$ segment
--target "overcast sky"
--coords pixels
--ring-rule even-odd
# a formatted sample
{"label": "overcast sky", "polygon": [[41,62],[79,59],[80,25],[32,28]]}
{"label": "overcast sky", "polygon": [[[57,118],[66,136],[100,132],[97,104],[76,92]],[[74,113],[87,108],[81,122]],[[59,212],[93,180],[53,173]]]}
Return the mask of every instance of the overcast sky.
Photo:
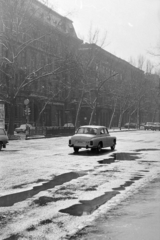
{"label": "overcast sky", "polygon": [[144,55],[147,59],[151,59],[154,63],[155,58],[151,57],[148,51],[155,51],[159,41],[160,44],[160,0],[49,0],[52,4],[57,12],[61,14],[66,16],[72,20],[78,37],[84,40],[88,41],[89,30],[91,26],[93,30],[99,29],[102,37],[107,30],[107,40],[105,48],[106,50],[123,59],[129,61],[130,57],[136,59],[140,55]]}

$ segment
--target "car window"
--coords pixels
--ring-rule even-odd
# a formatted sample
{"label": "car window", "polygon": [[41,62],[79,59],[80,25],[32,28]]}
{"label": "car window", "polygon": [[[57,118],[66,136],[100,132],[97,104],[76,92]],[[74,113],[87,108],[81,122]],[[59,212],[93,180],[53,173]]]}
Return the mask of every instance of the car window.
{"label": "car window", "polygon": [[96,135],[97,133],[97,129],[95,128],[89,128],[85,127],[87,128],[79,128],[77,132],[79,134],[92,134]]}
{"label": "car window", "polygon": [[150,122],[147,122],[146,126],[147,125],[152,125],[154,123]]}
{"label": "car window", "polygon": [[105,127],[104,132],[106,134],[108,134],[108,131]]}
{"label": "car window", "polygon": [[3,129],[0,129],[0,135],[5,135],[5,133]]}
{"label": "car window", "polygon": [[100,129],[100,134],[105,134],[105,133],[104,129]]}
{"label": "car window", "polygon": [[91,128],[90,130],[90,134],[96,135],[97,133],[97,129],[95,128]]}
{"label": "car window", "polygon": [[79,134],[85,134],[86,132],[86,128],[79,128],[77,132]]}
{"label": "car window", "polygon": [[26,124],[22,124],[24,125],[20,125],[20,128],[25,128],[26,126]]}

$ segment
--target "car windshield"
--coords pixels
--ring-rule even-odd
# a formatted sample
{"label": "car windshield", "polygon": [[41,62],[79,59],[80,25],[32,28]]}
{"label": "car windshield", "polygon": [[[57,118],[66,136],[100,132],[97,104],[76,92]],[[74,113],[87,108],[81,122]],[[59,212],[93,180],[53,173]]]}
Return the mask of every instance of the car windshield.
{"label": "car windshield", "polygon": [[22,124],[24,125],[20,125],[20,128],[26,128],[26,124]]}
{"label": "car windshield", "polygon": [[0,129],[0,135],[4,135],[5,133],[3,129]]}
{"label": "car windshield", "polygon": [[79,134],[91,134],[96,135],[97,133],[97,129],[95,128],[91,128],[85,127],[87,128],[79,128],[77,132]]}

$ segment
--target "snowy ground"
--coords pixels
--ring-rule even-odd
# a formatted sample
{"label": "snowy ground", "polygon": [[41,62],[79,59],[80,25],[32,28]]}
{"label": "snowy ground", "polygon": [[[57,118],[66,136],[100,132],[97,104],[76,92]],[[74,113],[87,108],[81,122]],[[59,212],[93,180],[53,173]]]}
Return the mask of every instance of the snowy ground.
{"label": "snowy ground", "polygon": [[117,138],[117,147],[114,153],[107,149],[103,150],[101,154],[97,155],[87,150],[81,150],[78,155],[73,154],[72,149],[68,147],[68,137],[33,140],[21,140],[11,141],[5,150],[0,152],[0,239],[55,239],[68,239],[75,234],[81,229],[88,225],[128,197],[132,195],[149,182],[160,174],[160,132],[146,131],[136,131],[132,132],[115,132],[114,134]]}

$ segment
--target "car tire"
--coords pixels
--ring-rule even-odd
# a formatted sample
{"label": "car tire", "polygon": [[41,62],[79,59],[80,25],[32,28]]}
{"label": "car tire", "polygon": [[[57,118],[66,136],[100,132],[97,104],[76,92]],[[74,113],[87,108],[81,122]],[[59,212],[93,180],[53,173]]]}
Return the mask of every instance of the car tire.
{"label": "car tire", "polygon": [[114,143],[111,147],[111,150],[114,151],[115,150],[116,142],[114,139]]}
{"label": "car tire", "polygon": [[74,147],[74,153],[78,153],[79,152],[79,148],[78,147]]}
{"label": "car tire", "polygon": [[112,147],[111,145],[111,150],[114,151],[115,149],[115,143]]}
{"label": "car tire", "polygon": [[100,142],[97,147],[97,153],[100,153],[102,149],[102,144]]}
{"label": "car tire", "polygon": [[2,149],[3,145],[0,143],[0,152]]}

